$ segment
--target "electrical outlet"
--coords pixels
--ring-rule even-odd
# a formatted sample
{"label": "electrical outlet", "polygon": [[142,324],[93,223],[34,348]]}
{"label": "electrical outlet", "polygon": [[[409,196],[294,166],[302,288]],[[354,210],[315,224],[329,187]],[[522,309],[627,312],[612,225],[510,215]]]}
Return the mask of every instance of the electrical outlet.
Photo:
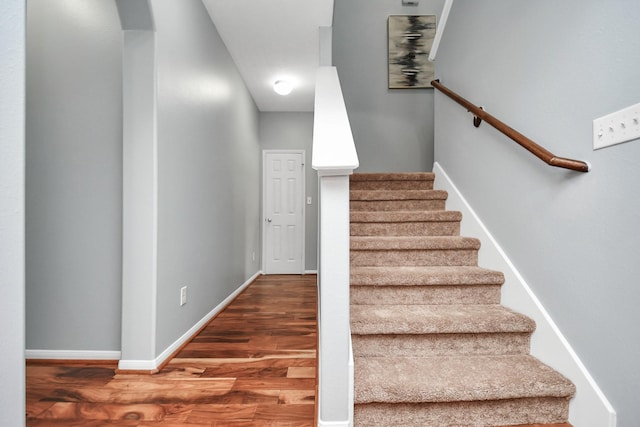
{"label": "electrical outlet", "polygon": [[252,261],[255,261],[256,257],[256,255],[255,251],[253,252],[252,253]]}
{"label": "electrical outlet", "polygon": [[185,286],[180,289],[180,306],[182,306],[186,304],[187,300],[187,286]]}
{"label": "electrical outlet", "polygon": [[599,118],[593,121],[593,146],[594,150],[640,138],[640,103],[639,103]]}

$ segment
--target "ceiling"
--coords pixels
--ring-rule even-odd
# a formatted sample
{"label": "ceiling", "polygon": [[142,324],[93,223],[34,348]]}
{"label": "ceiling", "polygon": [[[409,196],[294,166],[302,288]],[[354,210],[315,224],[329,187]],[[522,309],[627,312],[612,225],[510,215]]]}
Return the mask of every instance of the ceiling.
{"label": "ceiling", "polygon": [[[316,70],[319,64],[319,28],[332,26],[333,6],[334,0],[203,0],[206,7],[222,39],[225,43],[260,111],[313,111],[315,80]],[[280,79],[290,81],[295,87],[290,95],[282,96],[273,92],[273,83]]]}

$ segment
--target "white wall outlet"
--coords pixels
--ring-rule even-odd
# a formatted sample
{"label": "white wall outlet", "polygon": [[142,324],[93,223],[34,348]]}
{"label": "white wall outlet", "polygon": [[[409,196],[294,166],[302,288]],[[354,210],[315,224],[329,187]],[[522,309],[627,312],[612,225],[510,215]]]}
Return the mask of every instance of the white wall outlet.
{"label": "white wall outlet", "polygon": [[306,200],[307,205],[311,205],[312,203],[312,197],[307,197]]}
{"label": "white wall outlet", "polygon": [[185,286],[180,289],[180,306],[182,306],[186,304],[187,300],[187,286]]}
{"label": "white wall outlet", "polygon": [[593,122],[593,146],[594,150],[640,138],[640,103],[639,103],[618,111],[596,119]]}
{"label": "white wall outlet", "polygon": [[252,253],[252,261],[255,261],[256,257],[256,254],[254,250]]}

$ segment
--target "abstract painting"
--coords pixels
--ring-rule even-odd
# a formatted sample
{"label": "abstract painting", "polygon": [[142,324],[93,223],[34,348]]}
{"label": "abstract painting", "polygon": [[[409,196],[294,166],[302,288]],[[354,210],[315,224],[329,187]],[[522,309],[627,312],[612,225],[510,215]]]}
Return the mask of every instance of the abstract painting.
{"label": "abstract painting", "polygon": [[434,77],[434,65],[428,58],[436,32],[436,15],[391,15],[388,19],[388,85],[390,89],[407,88],[429,88]]}

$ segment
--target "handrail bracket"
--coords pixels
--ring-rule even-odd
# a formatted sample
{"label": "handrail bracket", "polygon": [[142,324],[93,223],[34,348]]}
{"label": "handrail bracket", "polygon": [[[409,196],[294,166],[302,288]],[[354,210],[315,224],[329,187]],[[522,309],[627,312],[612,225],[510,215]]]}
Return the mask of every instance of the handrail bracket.
{"label": "handrail bracket", "polygon": [[[473,123],[474,127],[478,128],[482,122],[482,118],[474,114],[473,119]],[[485,109],[481,106],[480,105],[479,109],[483,110]]]}

